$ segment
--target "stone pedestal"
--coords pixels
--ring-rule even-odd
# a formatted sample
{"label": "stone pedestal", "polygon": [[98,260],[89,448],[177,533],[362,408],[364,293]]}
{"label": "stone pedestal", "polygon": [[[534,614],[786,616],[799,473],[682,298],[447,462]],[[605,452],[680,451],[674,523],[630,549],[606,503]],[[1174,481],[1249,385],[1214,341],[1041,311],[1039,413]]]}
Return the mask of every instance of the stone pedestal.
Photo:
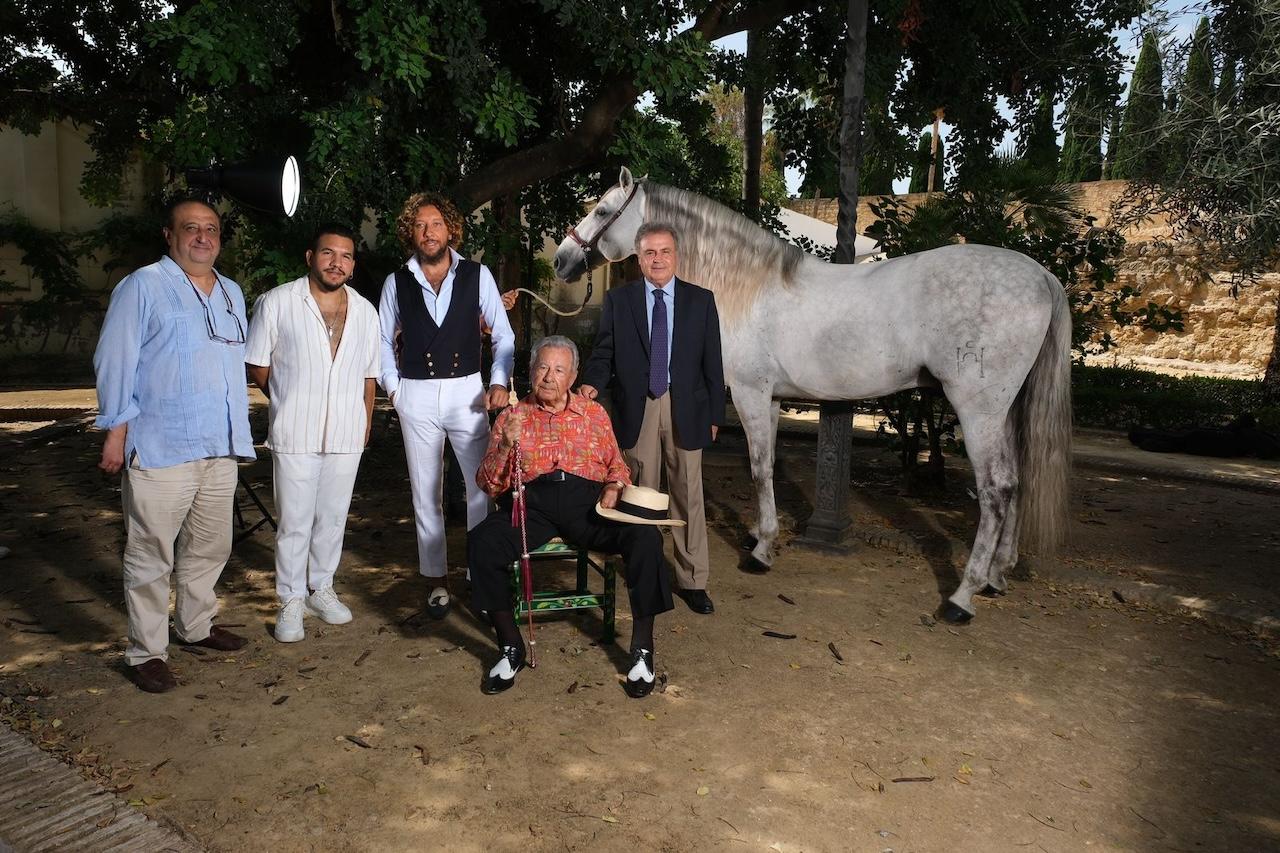
{"label": "stone pedestal", "polygon": [[853,404],[848,402],[821,403],[818,436],[815,493],[815,510],[808,520],[803,534],[794,541],[798,544],[828,550],[847,550],[851,523],[848,516],[848,502],[853,413]]}

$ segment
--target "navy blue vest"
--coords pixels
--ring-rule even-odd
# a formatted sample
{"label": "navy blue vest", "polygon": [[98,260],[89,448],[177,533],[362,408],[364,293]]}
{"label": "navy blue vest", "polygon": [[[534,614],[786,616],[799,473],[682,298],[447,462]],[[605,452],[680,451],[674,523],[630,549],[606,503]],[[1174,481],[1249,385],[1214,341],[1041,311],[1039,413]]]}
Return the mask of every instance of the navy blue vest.
{"label": "navy blue vest", "polygon": [[479,304],[479,278],[480,264],[463,258],[458,264],[453,278],[450,305],[442,324],[438,326],[426,308],[420,283],[406,267],[399,268],[395,275],[401,330],[400,372],[402,377],[412,379],[440,379],[466,376],[480,371],[481,344]]}

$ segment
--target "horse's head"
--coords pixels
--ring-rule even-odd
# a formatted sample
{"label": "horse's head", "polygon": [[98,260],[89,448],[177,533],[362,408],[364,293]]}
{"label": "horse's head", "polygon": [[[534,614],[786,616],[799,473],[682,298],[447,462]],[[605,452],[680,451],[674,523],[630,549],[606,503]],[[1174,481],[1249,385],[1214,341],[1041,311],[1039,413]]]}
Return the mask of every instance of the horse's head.
{"label": "horse's head", "polygon": [[620,261],[634,253],[634,237],[643,220],[643,181],[634,180],[628,168],[621,168],[619,184],[606,192],[595,206],[568,234],[558,247],[554,259],[554,267],[557,277],[565,281],[573,281],[588,270],[604,263]]}

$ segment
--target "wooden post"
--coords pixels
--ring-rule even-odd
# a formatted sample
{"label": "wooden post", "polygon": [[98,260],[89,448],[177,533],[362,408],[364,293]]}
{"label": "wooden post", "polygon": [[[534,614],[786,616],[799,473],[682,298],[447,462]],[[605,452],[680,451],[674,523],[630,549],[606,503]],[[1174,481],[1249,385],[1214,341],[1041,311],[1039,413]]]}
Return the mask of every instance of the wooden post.
{"label": "wooden post", "polygon": [[927,185],[927,191],[931,193],[935,190],[935,173],[937,162],[937,153],[940,136],[940,123],[944,115],[944,111],[941,107],[934,111],[934,117]]}

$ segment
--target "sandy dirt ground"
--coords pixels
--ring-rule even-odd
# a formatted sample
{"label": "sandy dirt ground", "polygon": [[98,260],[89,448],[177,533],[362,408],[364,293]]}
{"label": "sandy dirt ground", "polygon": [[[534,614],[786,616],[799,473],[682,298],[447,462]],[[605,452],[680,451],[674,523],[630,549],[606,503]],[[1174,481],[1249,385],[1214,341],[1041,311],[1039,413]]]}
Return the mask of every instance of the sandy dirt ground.
{"label": "sandy dirt ground", "polygon": [[[438,623],[421,614],[425,588],[417,576],[408,481],[396,436],[365,455],[337,588],[357,617],[348,627],[307,620],[308,639],[286,647],[270,638],[274,609],[271,535],[260,531],[237,548],[223,576],[221,621],[252,638],[242,653],[198,655],[170,646],[181,688],[161,696],[142,694],[124,678],[119,484],[96,473],[97,435],[75,434],[0,460],[0,543],[13,549],[0,567],[0,717],[110,788],[213,850],[538,850],[1175,851],[1280,849],[1280,653],[1275,642],[1119,601],[1105,589],[1067,586],[1045,565],[961,629],[934,622],[931,614],[956,580],[950,538],[969,539],[976,514],[959,466],[946,495],[920,499],[905,492],[887,453],[862,446],[855,456],[855,521],[920,542],[920,557],[863,546],[837,557],[785,544],[771,574],[752,577],[735,568],[753,497],[741,437],[730,436],[705,459],[716,614],[698,617],[682,605],[659,619],[657,664],[666,687],[643,702],[627,699],[619,682],[630,627],[622,604],[617,643],[601,646],[599,615],[570,616],[538,625],[539,666],[501,697],[483,697],[478,688],[493,642],[465,606]],[[1280,507],[1274,495],[1079,470],[1074,481],[1072,564],[1114,576],[1154,579],[1197,593],[1276,610]],[[786,438],[778,468],[784,522],[808,517],[814,446]],[[247,473],[269,498],[269,462],[259,460]],[[464,534],[450,529],[451,558],[462,565]]]}

